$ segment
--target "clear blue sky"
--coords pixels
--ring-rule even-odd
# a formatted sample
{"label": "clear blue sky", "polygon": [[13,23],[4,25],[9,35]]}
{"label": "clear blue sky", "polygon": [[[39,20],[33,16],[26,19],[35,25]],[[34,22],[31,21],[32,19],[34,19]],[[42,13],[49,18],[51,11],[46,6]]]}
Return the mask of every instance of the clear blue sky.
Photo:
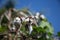
{"label": "clear blue sky", "polygon": [[[16,3],[15,8],[18,9],[25,7],[27,7],[33,12],[35,12],[42,11],[47,18],[49,22],[50,21],[51,22],[54,28],[54,33],[56,34],[59,30],[60,32],[60,0],[16,0]],[[2,2],[0,1],[1,4],[0,5],[1,8],[1,5],[6,3],[6,1]]]}

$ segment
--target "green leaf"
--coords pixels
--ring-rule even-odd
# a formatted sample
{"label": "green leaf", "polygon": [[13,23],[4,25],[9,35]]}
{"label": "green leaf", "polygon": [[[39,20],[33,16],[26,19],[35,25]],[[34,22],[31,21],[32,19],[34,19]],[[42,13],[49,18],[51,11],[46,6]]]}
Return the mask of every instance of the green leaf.
{"label": "green leaf", "polygon": [[53,30],[52,24],[51,26],[50,23],[47,21],[42,20],[40,24],[40,28],[41,26],[42,28],[47,27],[45,30],[47,31],[45,32],[49,32],[53,34],[54,31]]}
{"label": "green leaf", "polygon": [[8,30],[6,26],[1,26],[0,29],[0,33],[3,33]]}

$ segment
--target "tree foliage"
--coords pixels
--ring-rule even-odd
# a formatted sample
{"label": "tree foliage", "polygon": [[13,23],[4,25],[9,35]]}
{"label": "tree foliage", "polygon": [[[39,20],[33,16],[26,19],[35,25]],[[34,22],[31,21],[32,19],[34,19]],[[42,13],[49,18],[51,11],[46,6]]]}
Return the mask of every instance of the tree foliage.
{"label": "tree foliage", "polygon": [[[25,32],[28,37],[36,38],[38,40],[47,40],[46,35],[47,34],[50,38],[51,36],[52,35],[54,31],[51,24],[46,20],[48,19],[42,19],[44,20],[40,20],[40,23],[38,27],[34,26],[33,25],[33,30],[31,34],[29,35],[26,30],[25,28],[25,24],[27,24],[23,22],[23,25],[20,31],[24,32],[24,34]],[[12,0],[9,0],[9,1],[5,6],[4,8],[0,9],[0,16],[7,10],[9,10],[9,8],[14,8],[14,2],[13,4]],[[2,26],[0,27],[0,31],[1,33],[7,31],[8,30],[7,25],[5,25],[8,21],[6,17],[4,15],[2,22]],[[28,15],[29,15],[29,11],[28,13],[29,9],[25,8],[21,10],[19,10],[27,14]],[[14,18],[15,17],[17,12],[12,11],[12,18]],[[60,36],[60,32],[58,32],[58,36]],[[14,16],[13,17],[13,15],[14,15]],[[5,24],[4,25],[4,23],[5,23]],[[38,36],[39,36],[39,37],[38,38]]]}
{"label": "tree foliage", "polygon": [[14,1],[10,0],[6,3],[5,7],[8,11],[9,8],[14,8],[14,4],[15,6]]}
{"label": "tree foliage", "polygon": [[57,34],[60,38],[60,32],[57,32]]}

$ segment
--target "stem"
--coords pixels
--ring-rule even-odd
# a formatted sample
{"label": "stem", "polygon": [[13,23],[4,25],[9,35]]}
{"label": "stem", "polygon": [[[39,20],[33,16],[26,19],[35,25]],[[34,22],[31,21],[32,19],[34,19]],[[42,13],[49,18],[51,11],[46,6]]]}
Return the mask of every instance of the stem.
{"label": "stem", "polygon": [[1,26],[1,22],[3,18],[4,15],[1,15],[0,20],[0,28]]}

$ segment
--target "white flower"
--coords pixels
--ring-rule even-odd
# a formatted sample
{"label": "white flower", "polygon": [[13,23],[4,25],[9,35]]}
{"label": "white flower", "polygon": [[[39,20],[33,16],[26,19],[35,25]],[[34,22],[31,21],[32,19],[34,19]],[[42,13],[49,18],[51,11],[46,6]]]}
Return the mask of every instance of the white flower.
{"label": "white flower", "polygon": [[16,20],[20,20],[20,18],[18,17],[16,17]]}
{"label": "white flower", "polygon": [[38,12],[37,11],[36,16],[39,16],[41,14]]}
{"label": "white flower", "polygon": [[44,15],[40,15],[40,18],[45,19],[45,16]]}
{"label": "white flower", "polygon": [[25,17],[21,17],[22,21],[26,20],[25,19]]}
{"label": "white flower", "polygon": [[38,11],[35,16],[36,19],[40,19],[39,18],[40,13]]}
{"label": "white flower", "polygon": [[37,16],[34,17],[37,19],[39,19],[39,17]]}
{"label": "white flower", "polygon": [[20,23],[21,23],[21,19],[18,17],[17,16],[14,20],[14,24],[15,22]]}

